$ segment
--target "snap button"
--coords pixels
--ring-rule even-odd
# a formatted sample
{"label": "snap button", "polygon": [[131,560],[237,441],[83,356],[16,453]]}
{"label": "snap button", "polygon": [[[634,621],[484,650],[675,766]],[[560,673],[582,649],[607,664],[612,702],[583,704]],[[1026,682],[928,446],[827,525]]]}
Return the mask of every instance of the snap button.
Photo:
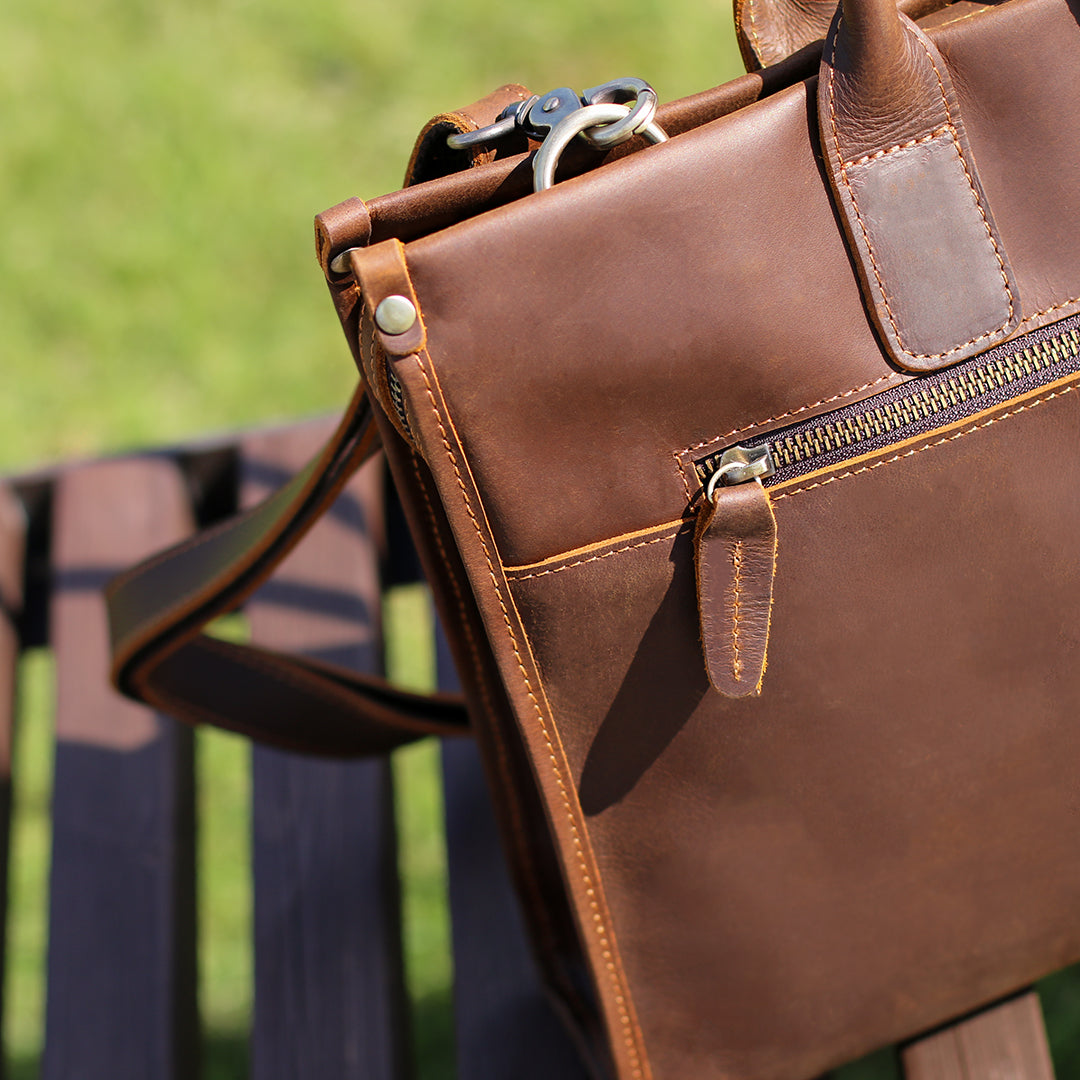
{"label": "snap button", "polygon": [[377,326],[384,333],[394,336],[402,334],[412,328],[417,319],[417,313],[414,304],[405,296],[398,294],[393,294],[383,299],[376,308],[374,318]]}

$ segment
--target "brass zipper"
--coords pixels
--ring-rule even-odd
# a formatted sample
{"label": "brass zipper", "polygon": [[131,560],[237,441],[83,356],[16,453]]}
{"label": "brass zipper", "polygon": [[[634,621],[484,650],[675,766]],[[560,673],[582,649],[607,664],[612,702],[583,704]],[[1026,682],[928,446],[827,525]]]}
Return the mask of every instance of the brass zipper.
{"label": "brass zipper", "polygon": [[700,640],[709,681],[717,692],[734,699],[760,694],[766,666],[776,561],[777,525],[769,492],[775,486],[963,424],[972,418],[1080,379],[1080,314],[996,348],[951,369],[917,378],[856,403],[712,452],[694,463],[702,488],[694,537]]}
{"label": "brass zipper", "polygon": [[954,368],[920,377],[857,403],[710,453],[693,464],[702,486],[738,483],[750,478],[730,466],[733,457],[750,455],[766,463],[757,473],[766,488],[880,449],[885,449],[899,441],[923,436],[989,409],[997,408],[1054,383],[1080,374],[1080,316],[1074,316],[996,348]]}

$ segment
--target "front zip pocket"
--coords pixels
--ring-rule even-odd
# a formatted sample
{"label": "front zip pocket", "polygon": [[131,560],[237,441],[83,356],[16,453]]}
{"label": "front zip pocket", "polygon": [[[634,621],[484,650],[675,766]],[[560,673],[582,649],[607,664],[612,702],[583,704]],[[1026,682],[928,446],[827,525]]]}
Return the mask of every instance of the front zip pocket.
{"label": "front zip pocket", "polygon": [[1074,380],[1080,373],[1080,314],[998,347],[953,368],[919,377],[852,405],[747,440],[736,446],[717,450],[693,463],[704,490],[735,452],[757,453],[771,465],[761,482],[769,488],[891,448],[905,441],[919,439],[1020,399]]}
{"label": "front zip pocket", "polygon": [[695,537],[695,560],[701,637],[706,668],[713,688],[728,696],[739,697],[760,693],[766,661],[776,555],[776,525],[768,492],[955,428],[961,428],[977,417],[1056,390],[1080,379],[1080,318],[1079,314],[998,347],[953,368],[919,377],[859,402],[714,451],[693,463],[702,494]]}

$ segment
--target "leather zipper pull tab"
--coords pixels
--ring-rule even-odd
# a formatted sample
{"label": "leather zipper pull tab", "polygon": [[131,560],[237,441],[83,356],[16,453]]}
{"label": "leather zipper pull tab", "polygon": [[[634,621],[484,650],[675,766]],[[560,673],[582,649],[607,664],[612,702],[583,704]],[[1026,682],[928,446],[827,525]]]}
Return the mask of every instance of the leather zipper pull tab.
{"label": "leather zipper pull tab", "polygon": [[700,512],[695,533],[695,561],[700,628],[705,663],[711,685],[719,692],[733,698],[759,695],[766,665],[777,543],[777,526],[770,499],[758,476],[730,486],[711,482]]}

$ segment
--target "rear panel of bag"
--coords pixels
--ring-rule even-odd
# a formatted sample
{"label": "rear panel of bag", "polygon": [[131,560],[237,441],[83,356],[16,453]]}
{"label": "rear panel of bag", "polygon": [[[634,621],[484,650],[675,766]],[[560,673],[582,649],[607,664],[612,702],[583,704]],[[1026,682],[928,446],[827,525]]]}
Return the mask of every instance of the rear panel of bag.
{"label": "rear panel of bag", "polygon": [[[426,328],[427,350],[393,361],[409,426],[437,484],[558,839],[622,1078],[803,1080],[877,1045],[905,1037],[1002,995],[1080,957],[1080,786],[1074,771],[1080,744],[1080,392],[1080,376],[982,410],[970,421],[773,490],[779,543],[767,668],[761,696],[730,700],[709,687],[699,637],[692,534],[700,497],[692,464],[715,449],[869,398],[911,379],[887,365],[870,325],[820,164],[812,82],[588,175],[410,245],[405,255]],[[1080,33],[1076,9],[1059,0],[1015,0],[935,32],[964,106],[969,138],[1024,300],[1022,335],[1080,310]]]}

